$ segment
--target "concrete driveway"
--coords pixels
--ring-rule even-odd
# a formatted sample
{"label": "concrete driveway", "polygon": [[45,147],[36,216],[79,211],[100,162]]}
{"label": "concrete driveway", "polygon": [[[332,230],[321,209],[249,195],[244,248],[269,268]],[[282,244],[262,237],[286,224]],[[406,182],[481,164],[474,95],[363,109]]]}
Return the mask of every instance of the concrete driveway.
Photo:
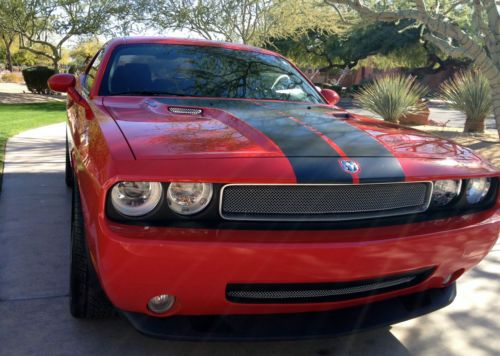
{"label": "concrete driveway", "polygon": [[0,355],[38,354],[43,355],[115,354],[222,355],[349,355],[363,354],[394,355],[500,355],[500,247],[498,243],[485,261],[461,279],[458,286],[458,297],[452,305],[431,315],[396,325],[390,329],[383,329],[345,337],[306,341],[217,343],[161,341],[142,336],[121,319],[82,321],[72,319],[68,310],[68,286],[70,191],[64,186],[64,123],[24,132],[8,142],[3,190],[0,196]]}

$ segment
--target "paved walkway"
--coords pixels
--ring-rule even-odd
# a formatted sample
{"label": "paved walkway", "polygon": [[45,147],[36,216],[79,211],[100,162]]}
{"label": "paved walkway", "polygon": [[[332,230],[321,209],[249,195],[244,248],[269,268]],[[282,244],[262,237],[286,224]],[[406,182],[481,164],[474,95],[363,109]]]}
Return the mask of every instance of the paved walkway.
{"label": "paved walkway", "polygon": [[145,337],[139,334],[123,320],[78,321],[70,317],[68,309],[68,286],[70,191],[64,186],[64,124],[57,124],[25,132],[8,140],[3,192],[0,196],[0,355],[63,355],[112,354],[225,355],[358,355],[494,355],[500,353],[500,278],[500,243],[496,246],[487,259],[460,280],[458,297],[451,306],[428,316],[396,325],[391,329],[383,329],[345,337],[311,341],[216,343],[162,341]]}
{"label": "paved walkway", "polygon": [[61,95],[44,95],[34,94],[28,91],[27,87],[23,84],[11,83],[0,83],[0,104],[26,104],[43,102],[52,101],[61,101],[65,100],[65,96]]}

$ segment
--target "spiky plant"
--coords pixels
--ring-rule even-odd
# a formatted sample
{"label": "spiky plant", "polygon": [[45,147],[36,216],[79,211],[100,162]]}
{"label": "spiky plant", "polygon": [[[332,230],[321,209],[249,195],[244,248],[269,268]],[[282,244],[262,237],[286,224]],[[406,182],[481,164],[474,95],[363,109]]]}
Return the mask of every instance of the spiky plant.
{"label": "spiky plant", "polygon": [[487,116],[491,113],[492,107],[492,100],[490,92],[490,87],[487,78],[480,73],[471,71],[457,72],[451,79],[444,82],[441,86],[441,96],[443,100],[447,101],[450,107],[456,110],[460,111],[466,115],[466,120],[464,128],[464,132],[484,132],[484,122]]}
{"label": "spiky plant", "polygon": [[377,78],[371,83],[363,88],[355,97],[355,98],[363,108],[381,116],[384,120],[398,124],[403,115],[412,113],[417,114],[421,112],[425,109],[425,104],[421,99],[427,93],[428,89],[416,81],[414,77],[397,74],[391,74]]}

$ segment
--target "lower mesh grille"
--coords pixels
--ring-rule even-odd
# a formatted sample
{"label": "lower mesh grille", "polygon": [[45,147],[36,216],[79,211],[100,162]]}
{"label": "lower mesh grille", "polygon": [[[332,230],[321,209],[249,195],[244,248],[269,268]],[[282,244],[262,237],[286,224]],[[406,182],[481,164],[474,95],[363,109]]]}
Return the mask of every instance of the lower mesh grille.
{"label": "lower mesh grille", "polygon": [[222,217],[228,220],[304,221],[332,221],[362,219],[417,213],[425,211],[428,207],[432,190],[432,182],[411,182],[409,183],[391,183],[350,185],[326,184],[300,185],[225,185],[221,191],[220,208],[220,213]]}
{"label": "lower mesh grille", "polygon": [[416,271],[409,273],[367,280],[349,282],[333,283],[305,284],[229,284],[226,289],[226,299],[232,302],[243,303],[310,303],[340,301],[369,296],[414,286],[418,284],[429,277],[435,269],[429,267],[428,269]]}

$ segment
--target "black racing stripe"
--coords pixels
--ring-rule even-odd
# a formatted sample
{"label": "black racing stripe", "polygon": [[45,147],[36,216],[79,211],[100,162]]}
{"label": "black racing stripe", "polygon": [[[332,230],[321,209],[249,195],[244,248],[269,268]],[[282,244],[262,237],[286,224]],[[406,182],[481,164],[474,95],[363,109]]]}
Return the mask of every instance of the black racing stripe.
{"label": "black racing stripe", "polygon": [[328,182],[351,183],[353,179],[351,175],[343,171],[338,163],[339,155],[331,146],[320,137],[299,123],[289,118],[289,116],[250,101],[240,100],[222,100],[175,98],[154,98],[167,105],[180,105],[218,108],[231,114],[260,131],[274,142],[287,157],[295,173],[297,183],[324,183]]}
{"label": "black racing stripe", "polygon": [[358,175],[361,182],[405,181],[405,175],[398,159],[381,143],[364,131],[350,124],[345,119],[332,118],[330,108],[318,106],[310,106],[302,104],[276,103],[266,103],[265,106],[277,110],[285,111],[305,124],[317,130],[330,139],[343,150],[347,157],[356,160],[359,164],[361,169]]}

